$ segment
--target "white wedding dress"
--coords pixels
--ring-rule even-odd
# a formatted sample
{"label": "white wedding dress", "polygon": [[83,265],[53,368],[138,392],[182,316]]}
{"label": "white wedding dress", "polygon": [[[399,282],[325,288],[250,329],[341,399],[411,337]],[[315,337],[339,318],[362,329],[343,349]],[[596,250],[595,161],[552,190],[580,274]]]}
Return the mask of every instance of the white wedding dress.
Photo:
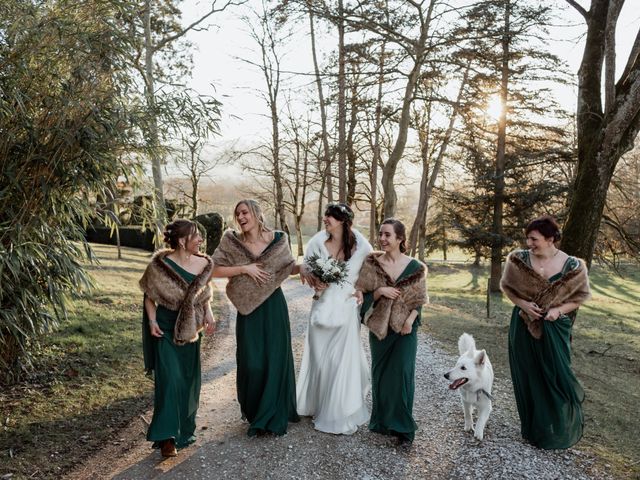
{"label": "white wedding dress", "polygon": [[[352,294],[364,259],[373,250],[367,240],[357,231],[353,230],[358,246],[347,263],[348,268],[346,282],[341,285],[331,284],[312,305],[300,371],[297,383],[297,398],[298,414],[306,416],[312,416],[315,428],[320,431],[337,434],[351,434],[370,418],[365,399],[370,387],[369,369],[360,342],[360,321],[358,313],[359,308]],[[309,240],[304,259],[315,254],[328,259],[329,253],[325,244],[329,234],[322,230]]]}

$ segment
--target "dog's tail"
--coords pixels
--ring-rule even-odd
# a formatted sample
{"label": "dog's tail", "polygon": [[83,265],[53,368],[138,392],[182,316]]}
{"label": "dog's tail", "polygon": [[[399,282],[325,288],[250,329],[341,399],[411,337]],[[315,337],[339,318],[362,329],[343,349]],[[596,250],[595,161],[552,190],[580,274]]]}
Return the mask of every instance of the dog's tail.
{"label": "dog's tail", "polygon": [[471,335],[467,333],[463,333],[459,338],[458,344],[459,352],[461,355],[469,351],[475,351],[475,343],[474,339]]}

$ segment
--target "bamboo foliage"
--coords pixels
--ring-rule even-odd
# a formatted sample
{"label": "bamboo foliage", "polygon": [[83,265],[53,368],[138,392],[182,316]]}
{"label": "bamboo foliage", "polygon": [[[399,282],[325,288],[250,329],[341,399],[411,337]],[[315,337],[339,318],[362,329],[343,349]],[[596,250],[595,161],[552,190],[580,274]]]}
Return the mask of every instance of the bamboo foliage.
{"label": "bamboo foliage", "polygon": [[91,282],[79,261],[91,252],[84,241],[83,229],[92,214],[89,198],[98,194],[120,173],[130,168],[121,161],[123,152],[135,144],[131,126],[136,122],[136,109],[121,95],[129,87],[123,59],[128,47],[127,41],[114,28],[118,8],[127,6],[97,2],[77,2],[66,0],[47,5],[8,0],[0,15],[0,165],[0,298],[0,382],[15,380],[29,365],[29,352],[33,349],[38,335],[48,332],[65,316],[68,297],[89,289]]}

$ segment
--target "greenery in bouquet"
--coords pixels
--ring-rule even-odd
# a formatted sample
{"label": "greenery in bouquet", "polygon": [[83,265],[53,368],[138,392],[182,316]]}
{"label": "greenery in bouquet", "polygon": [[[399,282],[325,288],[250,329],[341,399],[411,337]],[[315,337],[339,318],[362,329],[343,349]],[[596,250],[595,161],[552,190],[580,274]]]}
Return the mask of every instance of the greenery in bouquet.
{"label": "greenery in bouquet", "polygon": [[332,258],[323,258],[317,255],[312,255],[306,259],[305,263],[308,265],[312,272],[318,279],[324,283],[330,284],[334,283],[341,284],[345,282],[347,276],[348,270],[347,264],[343,261]]}

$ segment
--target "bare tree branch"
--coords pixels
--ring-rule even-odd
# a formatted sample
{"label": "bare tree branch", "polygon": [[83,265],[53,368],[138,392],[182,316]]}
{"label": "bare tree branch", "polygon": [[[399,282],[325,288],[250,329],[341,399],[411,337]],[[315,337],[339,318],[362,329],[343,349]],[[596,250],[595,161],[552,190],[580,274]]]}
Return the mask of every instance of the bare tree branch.
{"label": "bare tree branch", "polygon": [[574,0],[566,0],[568,4],[575,8],[584,18],[588,23],[590,15],[580,4],[579,4]]}

